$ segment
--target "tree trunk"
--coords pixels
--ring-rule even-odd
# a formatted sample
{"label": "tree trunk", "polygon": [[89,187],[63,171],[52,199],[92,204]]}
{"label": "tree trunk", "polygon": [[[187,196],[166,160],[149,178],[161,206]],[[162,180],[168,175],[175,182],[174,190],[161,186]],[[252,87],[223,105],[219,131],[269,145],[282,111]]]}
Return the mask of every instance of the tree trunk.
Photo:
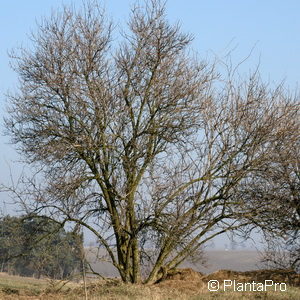
{"label": "tree trunk", "polygon": [[135,238],[132,244],[132,270],[133,274],[132,279],[132,283],[139,283],[141,282],[140,265],[140,257],[137,238]]}

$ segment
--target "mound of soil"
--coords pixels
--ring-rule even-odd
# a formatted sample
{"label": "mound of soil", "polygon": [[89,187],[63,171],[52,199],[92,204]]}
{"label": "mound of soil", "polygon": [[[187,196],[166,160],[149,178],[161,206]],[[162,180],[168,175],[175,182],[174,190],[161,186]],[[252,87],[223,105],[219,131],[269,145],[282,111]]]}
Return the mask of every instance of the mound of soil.
{"label": "mound of soil", "polygon": [[229,270],[218,270],[218,271],[202,277],[202,281],[207,282],[211,280],[218,280],[219,282],[227,279],[234,280],[244,281],[248,281],[251,279],[248,275],[247,277],[244,273],[246,272],[241,272]]}
{"label": "mound of soil", "polygon": [[251,281],[259,282],[263,282],[266,280],[272,280],[279,283],[283,282],[293,286],[300,286],[300,275],[295,272],[291,270],[257,270],[253,271],[239,272],[228,270],[220,270],[218,271],[203,277],[202,280],[207,283],[211,279],[221,281],[226,279],[237,280],[247,282],[253,282]]}
{"label": "mound of soil", "polygon": [[245,276],[249,276],[252,280],[259,282],[262,282],[266,280],[272,280],[275,282],[279,282],[277,283],[283,282],[290,285],[295,286],[300,286],[300,274],[297,274],[295,271],[291,270],[283,270],[277,269],[279,270],[261,270],[244,272]]}
{"label": "mound of soil", "polygon": [[291,270],[260,270],[241,272],[229,270],[220,270],[215,272],[208,275],[205,275],[190,268],[185,269],[177,269],[170,272],[167,275],[163,280],[159,282],[160,284],[177,287],[175,286],[178,285],[182,286],[185,283],[189,285],[192,284],[199,286],[204,284],[211,280],[217,280],[220,282],[227,279],[234,280],[241,282],[263,282],[266,280],[272,280],[278,283],[285,283],[294,286],[300,286],[300,275],[295,272]]}
{"label": "mound of soil", "polygon": [[192,281],[197,281],[201,280],[204,275],[201,273],[196,271],[191,268],[185,268],[181,269],[176,269],[169,272],[164,280],[173,280]]}
{"label": "mound of soil", "polygon": [[203,274],[194,270],[190,268],[186,268],[182,269],[176,269],[169,272],[168,273],[163,280],[159,281],[157,286],[159,286],[159,288],[175,290],[179,291],[183,293],[187,293],[187,290],[190,295],[196,295],[203,286],[204,282],[202,280]]}

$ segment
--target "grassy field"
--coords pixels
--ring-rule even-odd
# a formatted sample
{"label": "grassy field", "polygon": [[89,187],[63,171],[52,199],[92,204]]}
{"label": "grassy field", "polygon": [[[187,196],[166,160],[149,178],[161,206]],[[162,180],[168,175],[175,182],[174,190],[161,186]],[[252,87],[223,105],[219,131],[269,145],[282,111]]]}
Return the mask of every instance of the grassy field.
{"label": "grassy field", "polygon": [[40,296],[44,294],[62,292],[70,291],[77,286],[75,283],[71,282],[56,281],[47,279],[37,279],[30,277],[25,277],[15,276],[9,275],[5,273],[0,273],[0,299],[18,299],[16,298],[25,299],[41,299],[37,296]]}
{"label": "grassy field", "polygon": [[[187,280],[183,280],[177,277],[171,280],[167,280],[159,284],[146,286],[123,284],[119,280],[99,281],[88,282],[87,291],[88,300],[113,300],[129,300],[133,299],[140,300],[165,300],[170,299],[179,300],[192,299],[190,300],[219,299],[268,299],[272,300],[295,299],[300,299],[300,288],[288,286],[285,292],[276,291],[258,292],[235,292],[231,291],[221,292],[212,292],[208,291],[206,282],[191,277]],[[85,299],[85,292],[82,284],[71,282],[67,283],[63,282],[43,279],[38,279],[14,276],[11,276],[4,273],[0,273],[0,300],[22,299],[59,300],[73,300]]]}

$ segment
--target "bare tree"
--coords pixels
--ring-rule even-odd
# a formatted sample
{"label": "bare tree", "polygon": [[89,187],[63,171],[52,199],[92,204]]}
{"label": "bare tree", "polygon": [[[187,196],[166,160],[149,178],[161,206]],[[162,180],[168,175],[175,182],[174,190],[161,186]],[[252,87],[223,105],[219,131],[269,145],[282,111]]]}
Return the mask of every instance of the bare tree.
{"label": "bare tree", "polygon": [[[274,141],[288,137],[287,133],[296,128],[295,113],[299,104],[297,98],[285,95],[283,87],[272,90],[260,81],[258,71],[245,80],[234,79],[230,72],[227,78],[217,77],[214,65],[199,60],[190,50],[191,36],[181,33],[179,25],[171,25],[166,21],[165,8],[161,1],[152,0],[133,8],[127,31],[113,43],[112,25],[106,21],[104,13],[95,3],[86,5],[82,11],[67,8],[42,22],[33,38],[33,49],[21,49],[12,54],[20,81],[18,93],[9,96],[10,106],[6,125],[13,142],[31,165],[41,169],[42,180],[27,185],[21,201],[28,212],[45,215],[63,223],[69,222],[80,225],[93,232],[107,252],[113,265],[117,268],[123,281],[135,283],[142,281],[149,283],[156,281],[200,249],[202,245],[221,233],[238,229],[250,224],[253,207],[241,206],[243,201],[234,197],[238,187],[253,171],[265,166],[269,158],[269,149]],[[149,271],[142,277],[141,266],[149,266]]]}
{"label": "bare tree", "polygon": [[295,272],[300,273],[300,243],[299,234],[296,236],[291,236],[286,234],[284,235],[278,235],[270,234],[269,232],[265,232],[265,238],[267,247],[262,253],[261,257],[261,261],[267,268],[274,269],[283,269],[292,270]]}
{"label": "bare tree", "polygon": [[[251,215],[254,221],[262,230],[267,243],[267,247],[262,259],[271,267],[288,268],[293,269],[298,272],[300,271],[300,167],[299,128],[295,127],[294,130],[290,130],[286,133],[285,138],[274,142],[269,152],[270,157],[261,171],[252,173],[239,190],[244,199],[245,205],[255,207],[256,211]],[[299,115],[297,114],[293,121],[299,123]]]}

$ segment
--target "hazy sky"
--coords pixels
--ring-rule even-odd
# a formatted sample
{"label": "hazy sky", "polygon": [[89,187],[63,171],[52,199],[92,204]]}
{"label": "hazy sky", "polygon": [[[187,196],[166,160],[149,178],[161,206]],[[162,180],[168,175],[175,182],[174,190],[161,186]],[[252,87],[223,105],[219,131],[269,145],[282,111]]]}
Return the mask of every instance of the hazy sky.
{"label": "hazy sky", "polygon": [[[180,21],[183,31],[192,33],[195,38],[193,45],[195,50],[203,57],[211,57],[213,53],[221,58],[231,49],[235,49],[233,53],[233,58],[236,63],[245,58],[254,46],[251,57],[241,69],[246,72],[250,67],[254,68],[259,61],[261,73],[264,80],[279,82],[284,79],[291,88],[295,88],[299,80],[300,64],[300,1],[296,0],[191,0],[169,0],[167,4],[168,16],[171,22]],[[9,67],[8,50],[19,45],[31,45],[27,35],[36,28],[36,21],[42,17],[50,14],[51,10],[60,7],[62,3],[70,3],[81,4],[81,0],[68,1],[54,0],[2,0],[0,4],[0,131],[0,182],[7,182],[10,173],[9,166],[14,177],[21,170],[21,166],[15,162],[18,158],[12,146],[8,144],[8,138],[3,136],[4,129],[2,119],[5,113],[5,93],[9,90],[13,91],[17,81],[16,76]],[[102,0],[108,13],[118,25],[124,25],[133,1],[127,0]],[[0,210],[5,197],[0,194]]]}

